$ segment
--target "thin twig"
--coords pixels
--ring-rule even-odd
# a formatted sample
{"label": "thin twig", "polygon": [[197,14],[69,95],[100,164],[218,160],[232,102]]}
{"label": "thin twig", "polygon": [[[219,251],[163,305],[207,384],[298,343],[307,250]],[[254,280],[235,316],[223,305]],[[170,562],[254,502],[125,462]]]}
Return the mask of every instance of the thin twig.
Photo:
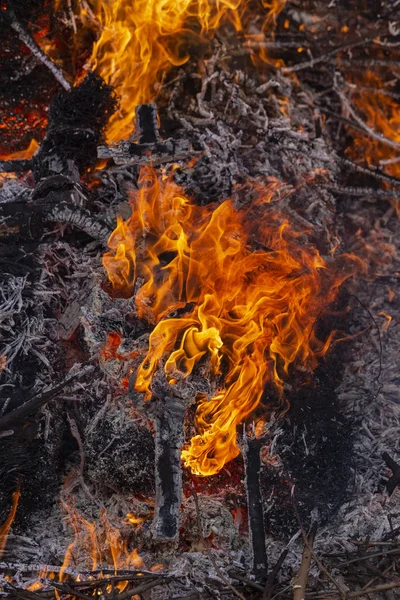
{"label": "thin twig", "polygon": [[382,134],[375,131],[366,123],[359,116],[353,108],[344,93],[336,86],[333,87],[341,101],[343,106],[352,117],[360,128],[373,139],[385,145],[400,151],[400,143],[393,140]]}
{"label": "thin twig", "polygon": [[[346,600],[350,600],[354,598],[358,598],[365,595],[386,591],[400,587],[400,580],[396,581],[390,583],[378,585],[378,586],[361,590],[354,592],[346,592]],[[318,600],[342,600],[342,596],[337,595],[335,596],[330,596],[318,597]]]}
{"label": "thin twig", "polygon": [[339,569],[340,568],[344,566],[358,562],[359,562],[386,555],[396,555],[400,554],[400,548],[395,548],[397,549],[389,550],[384,550],[380,552],[375,553],[371,553],[363,555],[347,561],[342,562],[337,565]]}
{"label": "thin twig", "polygon": [[39,59],[42,64],[45,65],[59,83],[63,86],[66,91],[70,91],[72,87],[62,72],[43,51],[38,45],[28,30],[23,27],[17,19],[13,10],[9,8],[7,12],[10,19],[10,24],[12,28],[17,34],[19,38],[29,49],[35,57]]}
{"label": "thin twig", "polygon": [[297,578],[294,583],[293,588],[293,600],[304,600],[307,583],[308,579],[308,575],[311,564],[312,554],[312,548],[317,528],[317,523],[314,523],[308,536],[304,547],[302,559],[299,571]]}
{"label": "thin twig", "polygon": [[293,485],[292,494],[292,503],[293,509],[303,537],[304,544],[309,546],[312,556],[317,564],[319,568],[328,578],[339,591],[341,595],[340,598],[345,594],[345,592],[340,585],[332,576],[328,570],[319,559],[315,553],[309,545],[307,540],[307,536],[301,521],[295,501],[294,492],[294,487]]}
{"label": "thin twig", "polygon": [[270,600],[273,592],[274,586],[274,582],[278,573],[281,568],[284,561],[288,553],[288,548],[285,548],[280,555],[276,563],[268,577],[264,590],[262,600]]}
{"label": "thin twig", "polygon": [[40,394],[36,395],[14,410],[6,414],[0,418],[0,430],[4,430],[14,425],[15,423],[28,416],[45,404],[50,400],[55,397],[66,387],[70,385],[78,379],[82,378],[93,370],[93,366],[90,365],[85,367],[78,372],[73,373],[69,375],[61,382],[55,386],[47,389]]}
{"label": "thin twig", "polygon": [[351,49],[368,43],[374,40],[371,38],[365,38],[351,43],[343,46],[337,47],[323,55],[302,63],[300,63],[291,67],[286,67],[282,69],[282,73],[285,74],[293,72],[297,72],[308,68],[312,68],[316,65],[327,60],[328,59],[335,56],[339,52],[343,52]]}

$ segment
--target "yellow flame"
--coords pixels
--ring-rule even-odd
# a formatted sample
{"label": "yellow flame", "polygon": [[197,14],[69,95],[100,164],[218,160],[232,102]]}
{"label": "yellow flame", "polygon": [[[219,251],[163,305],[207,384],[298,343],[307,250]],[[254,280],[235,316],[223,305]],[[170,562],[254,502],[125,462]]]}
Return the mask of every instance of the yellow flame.
{"label": "yellow flame", "polygon": [[137,0],[133,6],[131,0],[96,0],[93,5],[93,11],[97,18],[100,35],[94,45],[88,67],[94,69],[111,85],[115,88],[120,100],[120,110],[111,120],[108,131],[108,139],[115,141],[127,137],[133,130],[134,109],[136,105],[153,101],[163,73],[172,66],[183,65],[189,58],[187,52],[182,49],[182,38],[189,33],[185,26],[188,19],[192,19],[192,28],[197,30],[198,34],[217,28],[223,18],[227,16],[238,30],[241,26],[240,17],[238,10],[242,0],[175,0]]}
{"label": "yellow flame", "polygon": [[[125,222],[120,219],[109,240],[110,252],[104,255],[103,262],[113,286],[123,294],[132,294],[138,276],[145,282],[135,296],[137,314],[155,326],[149,340],[149,351],[137,371],[135,387],[150,400],[152,379],[157,369],[163,366],[167,380],[171,386],[189,376],[200,359],[207,365],[214,377],[223,377],[224,383],[214,397],[199,399],[196,415],[197,434],[183,453],[185,464],[198,474],[209,475],[218,472],[225,463],[237,455],[236,428],[259,404],[266,383],[271,381],[281,392],[291,364],[296,362],[311,370],[316,366],[318,358],[326,353],[332,339],[320,340],[315,333],[315,322],[334,300],[343,281],[353,273],[357,260],[347,256],[339,268],[329,267],[314,246],[298,242],[303,232],[296,232],[274,207],[274,197],[283,185],[276,180],[254,191],[254,198],[245,209],[236,210],[230,199],[217,206],[201,207],[191,204],[180,188],[167,178],[158,179],[153,169],[142,169],[139,191],[132,198],[132,216]],[[182,314],[178,317],[172,314],[179,309]]]}

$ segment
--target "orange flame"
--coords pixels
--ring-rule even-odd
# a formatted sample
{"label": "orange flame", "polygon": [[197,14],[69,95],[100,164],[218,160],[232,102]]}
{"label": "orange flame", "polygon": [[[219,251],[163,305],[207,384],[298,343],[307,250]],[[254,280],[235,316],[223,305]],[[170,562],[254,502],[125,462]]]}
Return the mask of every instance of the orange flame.
{"label": "orange flame", "polygon": [[0,160],[15,160],[30,159],[35,153],[39,147],[38,142],[33,138],[30,142],[28,147],[23,150],[8,154],[0,154]]}
{"label": "orange flame", "polygon": [[[383,135],[391,142],[400,146],[400,110],[398,102],[392,97],[390,89],[383,80],[372,72],[368,72],[362,76],[353,76],[352,87],[353,92],[352,99],[367,126],[379,135]],[[383,171],[390,175],[400,177],[400,166],[399,149],[373,138],[367,134],[363,135],[352,130],[351,133],[354,138],[353,144],[347,151],[352,157],[365,159],[368,164],[381,167]]]}
{"label": "orange flame", "polygon": [[129,551],[127,542],[124,538],[120,529],[112,524],[104,508],[100,510],[100,518],[98,522],[92,523],[84,518],[79,512],[74,504],[73,500],[69,498],[67,502],[62,500],[61,504],[68,517],[68,521],[74,531],[74,539],[67,549],[59,577],[60,581],[64,580],[66,571],[72,561],[84,564],[90,570],[95,571],[99,566],[113,564],[116,573],[119,569],[134,567],[139,568],[143,567],[143,562],[136,549]]}
{"label": "orange flame", "polygon": [[[214,474],[239,453],[236,444],[236,428],[258,405],[267,382],[274,384],[281,392],[291,364],[297,362],[309,369],[316,367],[317,359],[325,354],[333,336],[324,341],[318,339],[313,324],[335,299],[340,285],[352,274],[356,261],[347,257],[340,269],[330,268],[314,247],[299,239],[305,232],[295,232],[274,207],[274,196],[283,184],[274,180],[264,188],[256,190],[246,209],[236,210],[230,199],[218,206],[199,207],[189,203],[179,187],[166,177],[158,180],[153,169],[142,169],[140,180],[141,188],[132,199],[132,216],[125,222],[120,219],[109,240],[111,251],[104,255],[103,262],[113,286],[125,294],[132,294],[138,277],[145,282],[135,296],[137,314],[156,326],[150,336],[148,354],[138,368],[135,387],[150,400],[152,377],[162,364],[167,381],[173,385],[190,375],[196,363],[207,360],[213,377],[224,375],[224,383],[212,399],[200,399],[196,414],[197,434],[183,453],[183,459],[193,472],[203,475]],[[183,314],[179,317],[172,315],[178,308]]]}
{"label": "orange flame", "polygon": [[[96,0],[93,7],[100,33],[93,47],[92,54],[87,67],[95,69],[107,82],[115,88],[120,100],[120,109],[111,119],[108,131],[108,140],[117,141],[127,137],[133,131],[134,110],[136,105],[154,101],[161,83],[163,75],[172,66],[182,65],[189,59],[188,50],[184,48],[184,41],[194,37],[214,30],[220,26],[221,22],[229,20],[237,31],[242,30],[242,17],[249,0],[137,0],[133,9],[130,0]],[[269,2],[263,0],[262,5],[266,9],[265,20],[261,35],[274,26],[278,15],[284,7],[286,0],[273,0]]]}
{"label": "orange flame", "polygon": [[17,509],[20,496],[20,489],[17,489],[12,496],[12,506],[8,516],[4,523],[0,527],[0,558],[2,557],[6,544],[8,536],[10,530],[16,514]]}
{"label": "orange flame", "polygon": [[108,139],[115,141],[125,138],[132,132],[135,105],[151,102],[156,95],[162,72],[173,66],[180,66],[190,58],[181,47],[181,38],[185,33],[185,22],[190,18],[196,20],[198,31],[207,31],[217,28],[223,17],[228,16],[238,30],[241,26],[238,9],[242,0],[217,0],[215,4],[208,0],[138,0],[133,9],[130,0],[115,0],[106,2],[97,0],[92,7],[100,28],[100,36],[94,45],[89,64],[95,70],[111,85],[115,88],[120,100],[120,109],[110,122],[108,132]]}

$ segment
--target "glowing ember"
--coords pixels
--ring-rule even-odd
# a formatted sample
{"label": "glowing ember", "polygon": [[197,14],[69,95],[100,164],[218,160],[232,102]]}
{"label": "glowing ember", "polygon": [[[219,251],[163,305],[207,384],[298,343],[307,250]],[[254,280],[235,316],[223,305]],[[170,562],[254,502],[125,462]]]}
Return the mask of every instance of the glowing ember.
{"label": "glowing ember", "polygon": [[[110,251],[104,257],[103,262],[113,286],[122,293],[131,295],[138,276],[145,281],[135,297],[137,314],[155,326],[150,338],[148,352],[137,372],[135,388],[150,400],[152,378],[164,360],[165,375],[170,386],[189,376],[198,361],[208,361],[212,376],[224,380],[214,398],[200,400],[196,412],[197,435],[183,452],[183,459],[193,472],[203,475],[214,474],[239,453],[236,444],[236,428],[257,406],[268,382],[281,392],[291,364],[298,363],[305,369],[315,369],[318,358],[325,355],[334,335],[320,341],[315,332],[315,323],[337,296],[339,285],[353,273],[357,260],[346,256],[339,268],[329,266],[313,246],[304,244],[304,232],[296,232],[273,207],[273,199],[283,186],[276,180],[254,191],[255,198],[244,208],[236,210],[230,199],[217,206],[198,207],[182,195],[182,190],[166,177],[158,180],[153,169],[143,169],[140,180],[141,190],[132,198],[133,214],[127,222],[120,220],[109,240]],[[183,313],[179,318],[172,314],[178,309]]]}

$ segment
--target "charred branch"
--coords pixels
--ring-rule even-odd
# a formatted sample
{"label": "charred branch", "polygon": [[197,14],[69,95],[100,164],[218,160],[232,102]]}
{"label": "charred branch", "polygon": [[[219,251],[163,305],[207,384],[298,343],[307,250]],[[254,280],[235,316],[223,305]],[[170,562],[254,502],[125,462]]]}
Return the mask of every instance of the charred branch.
{"label": "charred branch", "polygon": [[180,509],[182,498],[181,450],[184,440],[184,430],[185,406],[182,401],[171,396],[166,396],[162,398],[157,398],[152,401],[158,404],[155,420],[156,433],[155,438],[155,466],[156,506],[153,526],[156,538],[162,541],[174,541],[178,539],[179,531]]}
{"label": "charred branch", "polygon": [[[76,365],[73,372],[58,384],[27,400],[20,406],[0,416],[0,430],[7,430],[17,425],[20,425],[23,420],[35,412],[51,400],[56,397],[67,387],[71,385],[76,381],[87,376],[93,371],[94,367],[89,365],[77,371],[77,365]],[[7,405],[3,409],[7,410]]]}
{"label": "charred branch", "polygon": [[244,431],[241,443],[245,467],[245,485],[247,497],[249,530],[249,537],[252,549],[252,555],[253,573],[257,581],[264,582],[267,576],[268,568],[265,538],[265,533],[263,507],[259,478],[261,466],[260,451],[264,440],[256,438],[249,438]]}
{"label": "charred branch", "polygon": [[400,483],[400,465],[393,460],[387,452],[382,454],[382,458],[385,462],[388,468],[392,471],[392,475],[386,484],[386,487],[389,495],[392,495],[395,489]]}

